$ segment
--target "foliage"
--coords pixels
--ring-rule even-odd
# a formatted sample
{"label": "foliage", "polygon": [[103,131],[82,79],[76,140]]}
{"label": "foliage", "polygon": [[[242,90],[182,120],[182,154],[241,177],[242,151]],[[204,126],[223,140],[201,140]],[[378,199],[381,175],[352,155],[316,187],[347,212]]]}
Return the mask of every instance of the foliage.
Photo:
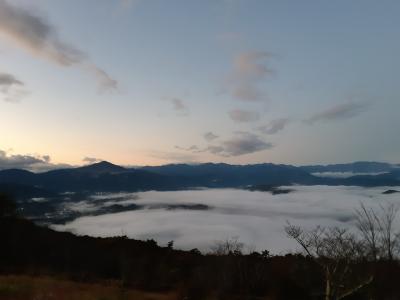
{"label": "foliage", "polygon": [[225,240],[217,241],[214,244],[211,248],[211,254],[218,255],[242,255],[242,252],[244,247],[244,243],[240,242],[238,237],[232,237]]}
{"label": "foliage", "polygon": [[[0,218],[0,274],[17,274],[54,277],[61,276],[81,283],[92,282],[116,281],[124,289],[132,289],[163,293],[171,293],[176,295],[175,299],[267,299],[271,300],[286,299],[339,299],[347,295],[351,300],[382,299],[400,299],[400,287],[396,283],[400,275],[400,266],[396,262],[385,260],[366,260],[365,244],[346,229],[317,227],[314,231],[306,231],[294,225],[286,231],[301,242],[308,251],[305,256],[301,254],[280,256],[272,256],[267,250],[260,252],[244,253],[245,245],[236,238],[232,238],[216,243],[213,253],[204,255],[197,250],[183,251],[173,249],[173,242],[166,247],[161,247],[153,240],[143,241],[133,240],[126,237],[98,238],[79,236],[64,232],[56,232],[48,228],[37,226],[31,222],[20,218]],[[326,282],[328,277],[331,298],[327,298],[321,288]],[[365,285],[373,277],[373,282]]]}
{"label": "foliage", "polygon": [[6,194],[0,193],[0,217],[4,217],[15,216],[16,212],[16,206],[14,202],[11,197]]}

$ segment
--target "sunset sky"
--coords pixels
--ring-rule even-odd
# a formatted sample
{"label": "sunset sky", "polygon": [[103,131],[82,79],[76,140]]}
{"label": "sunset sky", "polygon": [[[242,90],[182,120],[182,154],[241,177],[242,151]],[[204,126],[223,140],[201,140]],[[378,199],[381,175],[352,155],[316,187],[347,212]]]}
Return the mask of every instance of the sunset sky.
{"label": "sunset sky", "polygon": [[237,164],[267,162],[297,164],[333,163],[366,160],[400,163],[400,75],[400,32],[400,1],[339,0],[335,1],[179,0],[87,1],[75,0],[0,0],[0,167],[28,166],[37,163],[78,165],[103,160],[125,165],[154,165],[179,162],[224,162]]}

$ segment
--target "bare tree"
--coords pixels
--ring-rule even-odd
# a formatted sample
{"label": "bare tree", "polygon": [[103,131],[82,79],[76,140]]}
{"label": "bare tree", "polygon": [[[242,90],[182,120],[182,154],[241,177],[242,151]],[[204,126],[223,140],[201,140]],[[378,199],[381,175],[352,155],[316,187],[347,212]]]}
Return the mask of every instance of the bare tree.
{"label": "bare tree", "polygon": [[393,260],[395,254],[398,250],[399,244],[399,240],[400,232],[394,233],[394,222],[398,213],[399,208],[396,204],[391,203],[385,206],[380,205],[381,211],[381,216],[377,219],[377,223],[379,227],[381,244],[384,252],[385,257],[389,260]]}
{"label": "bare tree", "polygon": [[380,254],[379,235],[379,226],[377,221],[379,218],[376,213],[372,208],[368,208],[361,202],[360,208],[355,210],[355,214],[356,226],[360,233],[363,239],[368,250],[366,254],[373,260],[375,261],[379,258]]}
{"label": "bare tree", "polygon": [[395,232],[394,223],[399,211],[399,206],[392,203],[385,205],[380,205],[380,210],[375,210],[371,208],[367,208],[364,204],[360,203],[360,209],[355,210],[356,228],[359,230],[369,252],[369,257],[376,261],[379,258],[384,258],[389,260],[393,260],[400,249],[400,232]]}
{"label": "bare tree", "polygon": [[230,254],[241,255],[244,247],[244,243],[240,242],[238,237],[232,237],[225,240],[220,241],[216,241],[214,245],[211,248],[211,253],[215,255],[226,255]]}
{"label": "bare tree", "polygon": [[284,228],[288,236],[296,241],[303,249],[308,256],[312,258],[320,266],[321,270],[324,274],[325,287],[324,288],[324,294],[325,300],[339,300],[351,295],[372,282],[374,276],[366,274],[356,274],[354,267],[364,256],[364,251],[363,243],[356,238],[356,236],[347,230],[336,227],[326,228],[319,226],[309,231],[305,231],[300,227],[289,224]]}

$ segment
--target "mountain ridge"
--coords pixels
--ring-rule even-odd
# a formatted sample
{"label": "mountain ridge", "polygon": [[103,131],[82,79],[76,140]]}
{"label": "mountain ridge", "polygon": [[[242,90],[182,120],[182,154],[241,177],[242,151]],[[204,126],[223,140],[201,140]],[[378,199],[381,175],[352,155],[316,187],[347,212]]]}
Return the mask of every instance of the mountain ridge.
{"label": "mountain ridge", "polygon": [[[281,164],[266,163],[242,165],[234,165],[222,163],[208,163],[192,165],[188,164],[171,164],[160,166],[148,166],[133,168],[124,167],[104,161],[93,164],[79,167],[53,170],[39,173],[35,173],[19,169],[0,170],[0,184],[20,185],[34,187],[40,190],[56,193],[68,191],[103,192],[155,190],[178,190],[194,188],[246,188],[250,186],[277,186],[298,184],[303,185],[339,185],[374,186],[400,186],[400,169],[386,163],[372,162],[357,162],[349,164],[302,166],[296,166]],[[354,172],[354,176],[343,178],[327,178],[313,175],[314,172]],[[357,175],[357,171],[363,171],[368,174]]]}

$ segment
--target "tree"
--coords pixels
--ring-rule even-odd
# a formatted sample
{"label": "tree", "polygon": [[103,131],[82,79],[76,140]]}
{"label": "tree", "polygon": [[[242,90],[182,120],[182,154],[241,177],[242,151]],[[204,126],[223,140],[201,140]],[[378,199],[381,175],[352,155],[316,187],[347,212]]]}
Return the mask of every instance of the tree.
{"label": "tree", "polygon": [[400,236],[400,232],[394,233],[394,222],[399,211],[399,207],[391,203],[385,206],[380,205],[381,213],[380,217],[376,220],[379,228],[381,244],[385,257],[389,260],[393,260],[395,253],[399,250]]}
{"label": "tree", "polygon": [[377,216],[375,211],[371,208],[367,208],[362,202],[360,208],[355,210],[355,214],[356,226],[360,233],[363,239],[368,250],[366,254],[370,258],[375,261],[379,258],[381,249],[379,243],[379,227],[377,223],[378,216]]}
{"label": "tree", "polygon": [[371,258],[375,261],[379,258],[384,258],[388,260],[393,260],[400,249],[400,232],[395,232],[394,223],[399,211],[399,206],[389,202],[388,204],[379,206],[379,210],[375,210],[371,208],[367,208],[362,202],[360,205],[360,209],[357,209],[355,213],[356,225],[366,245],[369,256]]}
{"label": "tree", "polygon": [[172,240],[167,243],[167,248],[172,250],[174,245],[174,241]]}
{"label": "tree", "polygon": [[14,202],[11,197],[6,194],[2,193],[0,193],[0,217],[4,217],[15,216],[16,214],[16,206]]}
{"label": "tree", "polygon": [[242,255],[242,252],[245,244],[239,241],[238,237],[231,237],[231,238],[224,240],[220,241],[216,241],[214,245],[211,248],[211,253],[215,255],[220,255],[218,256],[225,255],[233,254],[236,255]]}
{"label": "tree", "polygon": [[327,228],[318,226],[311,230],[307,231],[298,226],[295,226],[288,223],[285,229],[288,236],[296,241],[310,258],[321,268],[321,271],[324,275],[324,283],[325,281],[324,294],[325,300],[339,300],[349,296],[355,293],[365,286],[371,283],[373,279],[373,275],[363,274],[356,274],[354,267],[365,255],[362,241],[358,240],[356,236],[347,230],[336,227]]}

